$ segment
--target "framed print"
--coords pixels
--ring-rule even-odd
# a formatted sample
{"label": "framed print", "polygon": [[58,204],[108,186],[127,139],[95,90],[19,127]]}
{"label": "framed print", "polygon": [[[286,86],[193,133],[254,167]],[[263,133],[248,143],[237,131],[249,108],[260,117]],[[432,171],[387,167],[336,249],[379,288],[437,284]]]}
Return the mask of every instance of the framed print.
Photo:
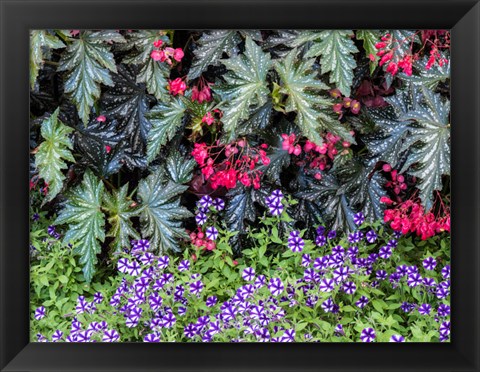
{"label": "framed print", "polygon": [[480,5],[475,1],[376,2],[280,1],[241,2],[231,1],[167,2],[1,1],[1,90],[1,333],[1,371],[46,370],[260,370],[464,370],[479,371],[478,186]]}

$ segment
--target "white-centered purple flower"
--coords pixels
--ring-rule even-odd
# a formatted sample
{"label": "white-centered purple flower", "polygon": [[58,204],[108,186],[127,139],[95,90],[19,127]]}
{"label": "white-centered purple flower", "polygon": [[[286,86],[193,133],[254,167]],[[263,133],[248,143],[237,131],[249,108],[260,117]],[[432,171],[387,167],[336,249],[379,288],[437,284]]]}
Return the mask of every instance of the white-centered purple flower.
{"label": "white-centered purple flower", "polygon": [[321,306],[325,312],[332,312],[334,308],[334,303],[332,299],[330,298],[329,298],[323,302]]}
{"label": "white-centered purple flower", "polygon": [[190,269],[190,261],[186,260],[183,260],[179,263],[178,268],[178,269],[180,272],[187,271]]}
{"label": "white-centered purple flower", "polygon": [[382,246],[379,251],[378,255],[383,259],[389,259],[392,254],[392,248],[389,246]]}
{"label": "white-centered purple flower", "polygon": [[361,309],[362,309],[369,303],[369,299],[365,296],[361,296],[355,304],[357,304],[355,305]]}
{"label": "white-centered purple flower", "polygon": [[167,328],[171,328],[176,322],[176,318],[172,312],[167,312],[163,317],[162,319],[163,327]]}
{"label": "white-centered purple flower", "polygon": [[292,232],[288,240],[288,247],[290,248],[292,252],[297,253],[302,251],[304,247],[305,244],[303,239],[298,236],[296,236],[292,237]]}
{"label": "white-centered purple flower", "polygon": [[46,315],[46,310],[44,306],[40,306],[35,310],[35,314],[34,316],[36,320],[40,320],[44,318]]}
{"label": "white-centered purple flower", "polygon": [[333,278],[336,283],[339,283],[347,279],[349,275],[349,268],[346,266],[341,266],[334,270],[333,274]]}
{"label": "white-centered purple flower", "polygon": [[160,342],[160,338],[158,334],[155,332],[153,333],[148,334],[144,337],[143,341],[149,343],[156,343]]}
{"label": "white-centered purple flower", "polygon": [[311,258],[312,257],[308,254],[303,254],[302,257],[301,265],[304,267],[309,267],[312,261]]}
{"label": "white-centered purple flower", "polygon": [[135,260],[134,260],[127,266],[126,273],[132,276],[139,276],[141,271],[141,267],[139,263]]}
{"label": "white-centered purple flower", "polygon": [[207,215],[205,213],[201,212],[197,214],[195,218],[198,225],[202,225],[206,223],[207,219]]}
{"label": "white-centered purple flower", "polygon": [[451,322],[449,321],[445,321],[443,322],[442,322],[440,327],[439,330],[440,334],[444,336],[448,336],[450,333],[451,326]]}
{"label": "white-centered purple flower", "polygon": [[104,333],[102,340],[104,342],[116,342],[120,339],[119,334],[116,330],[112,329],[113,330],[106,330]]}
{"label": "white-centered purple flower", "polygon": [[201,280],[199,280],[190,284],[189,289],[190,287],[190,293],[194,294],[195,295],[199,295],[202,291],[204,286]]}
{"label": "white-centered purple flower", "polygon": [[212,307],[216,305],[217,301],[217,297],[215,296],[209,296],[206,301],[206,306],[208,307]]}
{"label": "white-centered purple flower", "polygon": [[350,282],[345,282],[343,285],[343,291],[348,294],[354,294],[357,288],[354,282],[348,281]]}
{"label": "white-centered purple flower", "polygon": [[204,208],[208,208],[213,205],[213,199],[208,195],[204,195],[199,201],[199,205]]}
{"label": "white-centered purple flower", "polygon": [[359,212],[353,216],[354,223],[359,226],[363,224],[365,220],[365,217],[362,212]]}
{"label": "white-centered purple flower", "polygon": [[327,242],[327,238],[323,235],[317,235],[315,241],[316,245],[320,246],[320,247],[324,246]]}
{"label": "white-centered purple flower", "polygon": [[225,207],[225,203],[221,198],[218,198],[214,199],[212,204],[217,211],[222,211]]}
{"label": "white-centered purple flower", "polygon": [[360,338],[362,342],[372,342],[375,340],[376,336],[374,329],[370,328],[366,328],[362,330]]}
{"label": "white-centered purple flower", "polygon": [[252,281],[255,277],[255,271],[253,268],[249,267],[248,267],[244,269],[242,273],[242,278],[247,281]]}
{"label": "white-centered purple flower", "polygon": [[441,317],[445,317],[449,315],[450,315],[451,311],[451,307],[448,305],[444,304],[440,304],[438,308],[437,314]]}
{"label": "white-centered purple flower", "polygon": [[166,256],[159,257],[158,260],[158,265],[157,265],[159,269],[166,269],[168,266],[170,261],[169,257],[165,255]]}
{"label": "white-centered purple flower", "polygon": [[405,342],[405,338],[403,336],[399,335],[392,335],[389,342],[396,342],[398,343]]}
{"label": "white-centered purple flower", "polygon": [[446,265],[441,271],[442,276],[446,279],[448,279],[450,276],[450,272],[451,270],[450,265]]}
{"label": "white-centered purple flower", "polygon": [[269,210],[270,214],[274,216],[278,216],[281,215],[284,209],[282,202],[276,199],[273,200],[266,204],[268,205]]}
{"label": "white-centered purple flower", "polygon": [[427,270],[434,270],[436,266],[437,262],[436,262],[435,258],[434,258],[430,256],[423,260],[423,267]]}
{"label": "white-centered purple flower", "polygon": [[422,305],[418,307],[418,312],[422,315],[429,315],[431,311],[431,305],[427,304],[422,304]]}
{"label": "white-centered purple flower", "polygon": [[329,292],[333,291],[334,287],[334,283],[333,279],[332,279],[325,278],[321,280],[319,289],[323,292]]}
{"label": "white-centered purple flower", "polygon": [[56,330],[52,335],[51,339],[53,343],[54,342],[57,342],[63,340],[63,332],[59,330]]}
{"label": "white-centered purple flower", "polygon": [[126,258],[120,258],[117,263],[117,267],[120,272],[125,274],[128,272],[128,268],[130,264],[130,261]]}
{"label": "white-centered purple flower", "polygon": [[283,291],[284,290],[284,286],[280,278],[271,278],[268,285],[268,289],[269,289],[272,295],[276,296],[280,295]]}
{"label": "white-centered purple flower", "polygon": [[367,242],[371,244],[376,242],[378,236],[377,235],[374,230],[371,230],[367,232],[366,237]]}
{"label": "white-centered purple flower", "polygon": [[419,273],[413,273],[408,276],[407,283],[409,287],[415,287],[421,284],[423,279]]}
{"label": "white-centered purple flower", "polygon": [[213,226],[211,226],[206,229],[206,235],[208,239],[212,240],[216,240],[218,237],[219,233],[217,229]]}
{"label": "white-centered purple flower", "polygon": [[98,292],[96,292],[93,297],[93,299],[94,303],[99,304],[102,302],[104,297],[103,297],[102,293]]}
{"label": "white-centered purple flower", "polygon": [[387,279],[388,274],[387,273],[385,270],[378,270],[376,273],[376,278],[379,280],[383,280]]}

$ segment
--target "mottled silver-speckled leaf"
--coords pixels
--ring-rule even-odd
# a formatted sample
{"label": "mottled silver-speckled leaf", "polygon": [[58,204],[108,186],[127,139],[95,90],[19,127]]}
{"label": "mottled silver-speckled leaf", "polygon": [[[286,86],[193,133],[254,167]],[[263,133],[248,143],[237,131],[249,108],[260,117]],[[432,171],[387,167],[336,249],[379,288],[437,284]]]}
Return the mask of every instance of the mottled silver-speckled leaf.
{"label": "mottled silver-speckled leaf", "polygon": [[407,112],[413,110],[420,97],[414,90],[409,90],[403,91],[397,90],[397,95],[386,98],[386,100],[390,105],[385,108],[377,109],[368,109],[368,114],[377,126],[377,130],[371,134],[365,136],[364,140],[371,155],[378,161],[385,161],[395,168],[399,165],[399,161],[408,149],[404,147],[404,139],[408,136],[411,123],[411,120],[399,119]]}
{"label": "mottled silver-speckled leaf", "polygon": [[266,104],[269,92],[270,93],[266,79],[267,73],[271,64],[270,55],[264,52],[251,38],[247,37],[245,45],[245,53],[228,59],[220,60],[229,70],[223,77],[227,83],[219,87],[214,87],[214,91],[222,96],[223,104],[222,108],[224,113],[222,119],[225,134],[228,142],[234,139],[238,126],[242,120],[248,119],[252,106],[256,107]]}
{"label": "mottled silver-speckled leaf", "polygon": [[360,160],[355,158],[336,171],[336,175],[341,185],[338,192],[346,195],[349,204],[354,210],[359,211],[361,210],[367,219],[372,222],[383,218],[384,205],[380,201],[380,197],[387,195],[382,185],[386,182],[379,172],[374,172],[375,162],[371,161],[369,165],[365,166]]}
{"label": "mottled silver-speckled leaf", "polygon": [[262,35],[260,30],[239,30],[239,33],[245,38],[249,37],[253,40],[261,42],[262,40]]}
{"label": "mottled silver-speckled leaf", "polygon": [[136,30],[125,35],[126,43],[121,46],[121,50],[128,50],[129,54],[123,58],[122,62],[128,64],[142,65],[150,59],[151,59],[151,52],[153,51],[154,47],[153,43],[158,40],[162,40],[163,43],[169,43],[169,38],[160,30]]}
{"label": "mottled silver-speckled leaf", "polygon": [[178,240],[183,238],[187,239],[188,235],[182,225],[182,220],[192,216],[190,212],[184,207],[180,205],[180,196],[189,186],[179,185],[171,181],[165,182],[159,170],[140,181],[137,194],[140,199],[141,205],[138,211],[140,217],[142,236],[150,238],[151,245],[158,253],[163,253],[169,250],[180,251]]}
{"label": "mottled silver-speckled leaf", "polygon": [[330,30],[323,31],[318,34],[320,41],[314,43],[305,54],[305,58],[320,57],[320,61],[322,74],[330,73],[330,83],[335,83],[337,88],[346,96],[349,97],[351,93],[351,87],[354,75],[353,71],[356,66],[355,60],[352,54],[359,52],[350,36],[354,33],[350,30]]}
{"label": "mottled silver-speckled leaf", "polygon": [[130,247],[130,238],[138,239],[140,238],[139,234],[133,227],[131,218],[136,216],[136,210],[130,206],[133,202],[127,198],[128,194],[128,184],[126,184],[117,190],[113,190],[111,194],[107,192],[104,193],[103,204],[104,208],[108,211],[108,216],[107,218],[110,228],[107,234],[108,237],[113,237],[114,239],[111,243],[115,250],[115,252],[121,252],[123,248]]}
{"label": "mottled silver-speckled leaf", "polygon": [[64,125],[58,118],[59,108],[57,108],[51,116],[42,122],[41,127],[41,134],[43,141],[40,145],[35,156],[35,166],[39,172],[39,177],[43,179],[49,185],[47,194],[45,198],[45,202],[51,201],[60,191],[63,186],[63,181],[65,177],[61,171],[68,168],[65,161],[76,162],[71,152],[74,148],[68,134],[72,133],[73,129]]}
{"label": "mottled silver-speckled leaf", "polygon": [[140,30],[127,34],[127,42],[125,48],[133,51],[123,59],[123,63],[141,65],[141,69],[136,78],[137,83],[145,83],[148,92],[160,100],[165,99],[168,93],[166,88],[168,83],[168,79],[170,71],[165,62],[154,61],[150,55],[154,48],[153,43],[158,40],[161,40],[165,43],[169,43],[169,38],[158,30]]}
{"label": "mottled silver-speckled leaf", "polygon": [[53,49],[57,49],[64,48],[65,44],[58,38],[47,30],[32,30],[30,33],[30,88],[33,89],[37,78],[39,69],[41,69],[43,65],[45,57],[44,51],[49,48]]}
{"label": "mottled silver-speckled leaf", "polygon": [[[94,120],[85,127],[81,125],[75,128],[74,141],[75,149],[83,156],[78,163],[82,165],[90,166],[93,171],[99,176],[106,177],[117,172],[121,168],[126,157],[127,142],[125,138],[125,133],[120,132],[116,132],[117,121],[113,120],[109,120],[105,122],[100,122]],[[111,147],[108,152],[106,146]]]}
{"label": "mottled silver-speckled leaf", "polygon": [[[398,74],[399,78],[409,83],[419,86],[425,86],[431,90],[435,90],[439,82],[443,82],[450,79],[450,59],[447,59],[448,62],[439,67],[438,63],[437,63],[427,70],[426,68],[428,57],[427,57],[414,63],[414,72],[411,76],[407,76],[404,72]],[[444,55],[442,58],[446,58]]]}
{"label": "mottled silver-speckled leaf", "polygon": [[125,40],[119,33],[111,31],[102,31],[98,32],[82,31],[78,39],[74,39],[62,56],[59,63],[58,71],[66,71],[67,73],[64,85],[65,92],[70,94],[72,100],[76,105],[80,117],[86,126],[88,121],[91,108],[100,95],[100,83],[111,87],[113,84],[109,71],[117,73],[116,65],[113,54],[110,51],[110,46],[105,43],[110,41],[119,42],[125,42]]}
{"label": "mottled silver-speckled leaf", "polygon": [[197,42],[199,46],[194,52],[195,57],[189,72],[188,79],[191,80],[197,78],[206,70],[209,65],[218,65],[223,54],[224,53],[228,53],[240,43],[242,39],[236,30],[212,30],[208,32],[204,32]]}
{"label": "mottled silver-speckled leaf", "polygon": [[[414,120],[415,124],[414,129],[405,141],[404,147],[410,148],[410,154],[401,171],[402,172],[408,169],[410,174],[417,177],[421,180],[417,186],[420,190],[420,197],[427,210],[431,208],[433,200],[433,191],[442,189],[442,175],[450,175],[450,124],[449,120],[450,104],[448,100],[444,101],[440,95],[433,93],[425,87],[422,87],[422,98],[416,108],[412,111],[407,112],[401,119],[406,120]],[[416,165],[413,169],[409,167]]]}
{"label": "mottled silver-speckled leaf", "polygon": [[251,110],[248,119],[244,121],[238,126],[237,133],[237,137],[248,135],[256,132],[257,131],[265,129],[270,123],[272,115],[272,110],[273,106],[271,100],[268,100],[263,106],[257,107]]}
{"label": "mottled silver-speckled leaf", "polygon": [[104,115],[117,121],[117,132],[123,132],[129,141],[130,145],[134,152],[143,154],[146,148],[148,134],[152,125],[146,115],[149,109],[149,104],[150,100],[143,85],[137,85],[134,70],[124,65],[118,65],[118,73],[113,76],[114,87],[109,89],[102,97],[102,106]]}
{"label": "mottled silver-speckled leaf", "polygon": [[371,59],[369,64],[370,68],[370,73],[371,75],[379,63],[379,57],[375,54],[379,51],[375,48],[375,44],[380,41],[381,36],[380,31],[376,30],[356,30],[356,36],[358,40],[363,40],[363,47],[366,53],[366,57],[368,58],[373,55],[373,62]]}
{"label": "mottled silver-speckled leaf", "polygon": [[306,184],[301,191],[295,194],[295,197],[306,200],[311,203],[315,204],[319,209],[323,219],[332,229],[346,231],[346,232],[354,230],[355,226],[353,219],[354,212],[351,208],[344,192],[340,189],[341,185],[334,175],[326,174],[321,181],[316,181],[308,177]]}
{"label": "mottled silver-speckled leaf", "polygon": [[228,230],[238,233],[230,239],[230,243],[233,249],[238,252],[242,249],[242,239],[246,233],[247,225],[247,221],[254,222],[256,218],[256,209],[254,204],[253,191],[251,188],[238,187],[231,190],[227,193],[225,213],[225,220]]}
{"label": "mottled silver-speckled leaf", "polygon": [[316,73],[312,70],[312,66],[315,60],[311,59],[297,60],[297,50],[293,49],[284,59],[275,61],[275,68],[281,79],[282,84],[281,92],[288,95],[285,108],[286,112],[296,112],[297,115],[295,121],[301,130],[303,135],[318,144],[322,143],[321,131],[327,131],[339,135],[346,140],[353,143],[354,140],[347,128],[331,115],[330,111],[333,103],[330,98],[320,96],[318,92],[329,88],[316,77]]}
{"label": "mottled silver-speckled leaf", "polygon": [[64,237],[64,241],[74,243],[74,253],[80,255],[80,262],[83,266],[83,271],[86,281],[90,282],[95,271],[95,265],[97,261],[97,255],[102,250],[99,242],[103,242],[105,238],[105,221],[104,216],[101,210],[101,203],[103,196],[104,188],[103,184],[91,171],[87,170],[81,185],[71,190],[63,208],[54,223],[55,225],[68,224],[69,228]]}
{"label": "mottled silver-speckled leaf", "polygon": [[171,140],[179,128],[182,124],[182,120],[184,116],[186,108],[181,98],[172,98],[167,101],[158,103],[149,113],[147,117],[151,120],[152,128],[148,134],[147,155],[148,162],[151,162],[159,154],[161,147]]}
{"label": "mottled silver-speckled leaf", "polygon": [[191,157],[187,159],[187,158],[181,155],[179,151],[174,150],[170,154],[167,159],[165,166],[166,173],[170,179],[174,182],[178,184],[183,184],[187,183],[192,179],[193,175],[193,169],[195,168],[196,164],[195,160]]}

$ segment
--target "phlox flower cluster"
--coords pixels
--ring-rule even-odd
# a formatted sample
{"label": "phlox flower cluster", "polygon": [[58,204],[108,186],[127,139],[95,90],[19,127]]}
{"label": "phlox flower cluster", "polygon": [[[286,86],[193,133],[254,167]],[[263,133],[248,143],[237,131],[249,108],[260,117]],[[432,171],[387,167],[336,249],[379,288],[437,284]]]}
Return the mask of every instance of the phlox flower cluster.
{"label": "phlox flower cluster", "polygon": [[[382,293],[416,293],[416,295],[398,299],[396,306],[406,317],[434,319],[439,341],[448,341],[450,333],[450,265],[440,265],[438,259],[430,255],[424,258],[418,266],[402,264],[395,256],[398,245],[397,238],[380,239],[377,232],[364,224],[365,217],[359,212],[353,218],[359,228],[346,239],[337,237],[337,233],[320,226],[316,229],[317,237],[324,237],[326,241],[312,251],[297,230],[289,231],[286,251],[301,262],[300,269],[289,271],[274,269],[262,273],[253,261],[246,261],[236,267],[238,279],[229,291],[218,292],[216,287],[209,286],[209,279],[196,261],[187,259],[176,260],[166,255],[155,255],[148,239],[133,241],[131,249],[124,253],[116,264],[120,277],[119,284],[109,296],[97,292],[91,301],[80,295],[69,329],[58,329],[48,336],[38,334],[38,340],[52,342],[113,342],[130,340],[132,331],[141,336],[144,342],[160,342],[179,341],[212,342],[219,341],[242,342],[249,341],[268,342],[316,341],[325,335],[313,324],[298,332],[294,320],[302,321],[297,315],[314,310],[316,318],[331,325],[331,337],[345,337],[356,342],[374,342],[384,330],[374,323],[359,328],[340,321],[352,311],[361,320],[373,310],[377,296],[375,291]],[[204,196],[198,202],[199,214],[224,208],[223,200]],[[404,329],[389,337],[389,342],[404,342],[410,340],[412,334]],[[34,317],[37,322],[47,321],[49,310],[42,306],[36,309]],[[269,197],[269,202],[282,201],[283,195],[277,189]],[[210,230],[208,225],[202,239],[208,234],[213,242],[218,236],[218,229]]]}

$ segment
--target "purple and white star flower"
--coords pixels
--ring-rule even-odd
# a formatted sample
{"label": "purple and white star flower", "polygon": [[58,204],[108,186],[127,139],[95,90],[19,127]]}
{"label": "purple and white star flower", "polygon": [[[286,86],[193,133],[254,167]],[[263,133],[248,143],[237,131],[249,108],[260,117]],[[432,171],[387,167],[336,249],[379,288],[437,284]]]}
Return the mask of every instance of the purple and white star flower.
{"label": "purple and white star flower", "polygon": [[450,315],[451,311],[451,307],[448,305],[444,304],[440,304],[437,311],[438,315],[442,317],[446,317],[446,316]]}
{"label": "purple and white star flower", "polygon": [[112,329],[113,330],[106,330],[104,333],[102,340],[104,342],[117,342],[119,339],[119,334],[116,330]]}
{"label": "purple and white star flower", "polygon": [[294,231],[290,233],[290,236],[288,240],[288,246],[291,250],[293,252],[297,253],[302,251],[305,245],[304,240],[297,235],[291,235],[299,232]]}
{"label": "purple and white star flower", "polygon": [[354,282],[348,281],[350,282],[345,282],[343,285],[343,291],[348,294],[354,294],[357,288]]}
{"label": "purple and white star flower", "polygon": [[427,270],[434,270],[436,266],[437,262],[436,262],[435,258],[434,258],[430,256],[423,260],[423,267]]}
{"label": "purple and white star flower", "polygon": [[267,201],[267,205],[269,209],[270,214],[274,216],[278,216],[281,215],[284,209],[282,202],[276,199],[269,201],[268,203]]}
{"label": "purple and white star flower", "polygon": [[378,236],[377,235],[374,230],[371,230],[367,232],[366,237],[367,242],[371,244],[376,242]]}
{"label": "purple and white star flower", "polygon": [[178,267],[179,272],[188,271],[190,268],[190,261],[186,260],[182,260],[179,264]]}
{"label": "purple and white star flower", "polygon": [[122,273],[126,273],[128,272],[128,268],[130,264],[130,261],[126,258],[120,258],[117,263],[117,267],[120,272]]}
{"label": "purple and white star flower", "polygon": [[362,225],[364,223],[365,219],[365,217],[362,212],[359,212],[353,216],[354,223],[357,225]]}
{"label": "purple and white star flower", "polygon": [[208,195],[204,195],[199,201],[199,205],[204,208],[208,208],[213,205],[213,199]]}
{"label": "purple and white star flower", "polygon": [[382,246],[379,251],[379,256],[383,259],[389,259],[392,254],[392,248],[389,246]]}
{"label": "purple and white star flower", "polygon": [[268,285],[268,289],[269,289],[272,295],[276,296],[280,295],[283,291],[284,290],[284,286],[280,278],[271,278]]}
{"label": "purple and white star flower", "polygon": [[431,311],[431,305],[427,304],[422,304],[422,305],[418,307],[418,312],[422,315],[429,315]]}
{"label": "purple and white star flower", "polygon": [[44,306],[40,306],[35,310],[35,314],[34,316],[36,320],[40,320],[44,318],[46,315],[46,310]]}
{"label": "purple and white star flower", "polygon": [[54,342],[57,342],[63,340],[62,338],[63,336],[63,332],[59,330],[56,330],[52,335],[51,339],[53,343]]}
{"label": "purple and white star flower", "polygon": [[405,342],[405,338],[403,336],[399,335],[392,335],[389,342],[396,342],[398,343]]}
{"label": "purple and white star flower", "polygon": [[321,280],[320,287],[319,286],[320,291],[325,292],[329,292],[333,291],[334,287],[334,283],[333,279],[332,279],[325,278]]}
{"label": "purple and white star flower", "polygon": [[325,245],[327,242],[327,238],[323,235],[317,235],[316,239],[315,240],[316,245],[320,246],[320,247]]}
{"label": "purple and white star flower", "polygon": [[134,260],[127,266],[126,273],[132,276],[139,276],[141,271],[141,267],[139,263],[135,260]]}
{"label": "purple and white star flower", "polygon": [[216,305],[217,301],[217,297],[215,296],[211,296],[207,298],[206,302],[206,306],[208,307],[212,307]]}
{"label": "purple and white star flower", "polygon": [[413,273],[408,276],[407,283],[409,287],[415,287],[421,284],[423,279],[420,274],[416,273]]}
{"label": "purple and white star flower", "polygon": [[148,334],[144,337],[143,341],[149,343],[156,343],[160,342],[160,338],[158,334],[155,332],[153,333]]}
{"label": "purple and white star flower", "polygon": [[244,269],[242,273],[242,278],[247,281],[250,281],[254,279],[255,277],[255,271],[253,268],[249,267],[248,267]]}
{"label": "purple and white star flower", "polygon": [[445,321],[444,323],[443,321],[439,329],[440,334],[444,336],[448,336],[450,334],[451,322],[449,321]]}
{"label": "purple and white star flower", "polygon": [[369,303],[369,299],[365,296],[361,296],[357,302],[355,303],[357,307],[361,308],[362,309]]}
{"label": "purple and white star flower", "polygon": [[170,261],[169,257],[165,255],[166,256],[159,257],[158,260],[158,265],[157,265],[159,269],[166,269],[168,266]]}
{"label": "purple and white star flower", "polygon": [[450,276],[450,272],[451,270],[450,265],[446,265],[441,271],[442,276],[446,279],[448,279]]}
{"label": "purple and white star flower", "polygon": [[218,198],[214,199],[212,204],[217,211],[222,211],[225,207],[225,203],[221,198]]}
{"label": "purple and white star flower", "polygon": [[189,289],[190,287],[190,293],[194,294],[195,295],[199,295],[202,291],[204,286],[201,280],[198,280],[198,281],[191,283]]}
{"label": "purple and white star flower", "polygon": [[312,257],[308,254],[303,254],[302,257],[301,265],[304,267],[309,267],[312,261],[311,258]]}
{"label": "purple and white star flower", "polygon": [[207,215],[205,213],[201,212],[196,215],[195,219],[198,225],[202,225],[206,223],[207,219]]}
{"label": "purple and white star flower", "polygon": [[362,342],[372,342],[375,340],[376,336],[374,329],[370,328],[366,328],[362,330],[360,338]]}
{"label": "purple and white star flower", "polygon": [[218,237],[219,233],[217,229],[213,226],[211,226],[206,229],[206,235],[208,239],[212,240],[216,240]]}
{"label": "purple and white star flower", "polygon": [[332,312],[334,308],[334,303],[332,299],[330,298],[329,298],[323,302],[321,306],[324,310],[324,311],[328,313],[328,312]]}

